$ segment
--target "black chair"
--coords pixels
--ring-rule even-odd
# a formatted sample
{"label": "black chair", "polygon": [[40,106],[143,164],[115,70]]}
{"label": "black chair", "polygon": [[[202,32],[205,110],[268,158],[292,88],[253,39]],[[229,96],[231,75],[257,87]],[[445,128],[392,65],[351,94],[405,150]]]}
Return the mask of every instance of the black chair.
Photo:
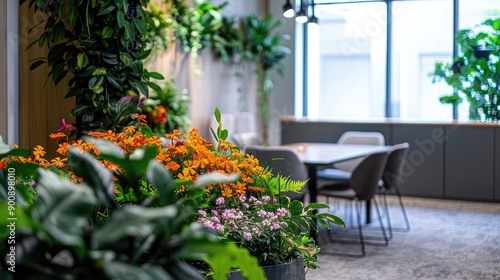
{"label": "black chair", "polygon": [[[380,227],[383,236],[384,246],[388,245],[388,239],[381,217],[379,206],[375,199],[373,199],[379,188],[379,184],[385,167],[387,156],[386,152],[372,154],[364,158],[354,169],[348,181],[342,181],[330,184],[325,184],[318,187],[318,195],[326,196],[328,205],[330,197],[349,200],[355,202],[358,227],[358,242],[361,246],[361,255],[349,255],[352,256],[360,256],[362,257],[366,255],[365,248],[365,243],[361,220],[361,203],[373,200],[379,219]],[[340,242],[348,240],[334,239],[333,242]]]}
{"label": "black chair", "polygon": [[[245,153],[251,154],[257,158],[261,166],[264,166],[269,163],[269,167],[273,170],[270,171],[275,175],[279,173],[284,177],[288,177],[293,180],[305,181],[309,179],[307,168],[301,161],[293,148],[281,146],[270,146],[248,145],[243,148]],[[283,194],[294,200],[299,200],[304,202],[307,188],[307,183],[303,188],[301,193],[291,192],[283,192]],[[271,161],[274,159],[279,159],[281,158],[284,160],[277,160]]]}
{"label": "black chair", "polygon": [[[393,230],[401,230],[406,232],[410,230],[410,225],[402,199],[399,188],[400,184],[404,179],[402,175],[402,168],[406,162],[409,151],[409,143],[404,143],[398,144],[393,146],[388,155],[387,160],[383,174],[381,184],[379,184],[379,190],[383,197],[384,201],[389,232],[389,237],[391,240]],[[391,192],[397,195],[405,224],[405,228],[392,228],[390,218],[386,195],[387,192]]]}

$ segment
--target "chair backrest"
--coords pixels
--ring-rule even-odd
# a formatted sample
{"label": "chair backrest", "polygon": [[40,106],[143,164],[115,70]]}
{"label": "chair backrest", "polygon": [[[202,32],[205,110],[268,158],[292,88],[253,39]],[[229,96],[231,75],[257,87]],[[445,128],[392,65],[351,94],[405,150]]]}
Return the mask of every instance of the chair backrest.
{"label": "chair backrest", "polygon": [[388,154],[387,152],[381,152],[372,154],[364,158],[356,167],[352,173],[351,177],[349,182],[351,187],[354,189],[360,199],[365,200],[371,200],[378,189],[379,181],[382,177],[386,162]]}
{"label": "chair backrest", "polygon": [[379,132],[354,131],[346,131],[338,139],[337,143],[342,144],[355,144],[378,145],[385,145],[385,139],[383,134]]}
{"label": "chair backrest", "polygon": [[[385,138],[383,134],[379,132],[355,131],[345,131],[340,137],[337,142],[339,144],[352,144],[375,145],[385,145]],[[362,158],[354,159],[334,164],[334,167],[341,170],[352,172],[357,165],[362,161]]]}
{"label": "chair backrest", "polygon": [[399,186],[404,179],[401,175],[401,171],[403,166],[406,162],[410,147],[409,143],[405,142],[393,146],[389,152],[385,168],[382,179],[383,179],[384,186],[386,189],[390,189],[399,188]]}
{"label": "chair backrest", "polygon": [[[244,147],[244,152],[253,155],[258,159],[261,166],[265,166],[270,162],[269,166],[272,170],[273,174],[281,173],[283,177],[289,177],[293,180],[308,180],[309,178],[308,172],[306,167],[300,160],[294,149],[290,147],[276,146],[268,146],[248,145]],[[287,192],[286,195],[293,199],[303,200],[305,192],[307,191],[307,185],[305,185],[301,194]],[[284,159],[271,161],[278,158]]]}

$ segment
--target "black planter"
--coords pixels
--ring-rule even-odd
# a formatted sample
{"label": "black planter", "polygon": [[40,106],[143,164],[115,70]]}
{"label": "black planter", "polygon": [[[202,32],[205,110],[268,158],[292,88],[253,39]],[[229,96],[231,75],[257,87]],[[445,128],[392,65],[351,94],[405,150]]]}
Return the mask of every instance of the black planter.
{"label": "black planter", "polygon": [[[278,265],[267,266],[263,267],[267,280],[305,280],[305,271],[303,263],[302,258],[297,258],[287,263]],[[232,272],[227,279],[230,280],[246,280],[246,278],[242,276],[239,272]]]}

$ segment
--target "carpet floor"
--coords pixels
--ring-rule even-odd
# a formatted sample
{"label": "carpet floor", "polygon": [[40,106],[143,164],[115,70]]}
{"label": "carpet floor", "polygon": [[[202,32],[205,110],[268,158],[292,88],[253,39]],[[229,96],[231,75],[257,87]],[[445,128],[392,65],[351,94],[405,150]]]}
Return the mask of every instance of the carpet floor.
{"label": "carpet floor", "polygon": [[[405,197],[403,199],[411,226],[409,232],[395,231],[392,239],[387,247],[366,245],[366,257],[357,257],[339,256],[338,253],[360,253],[360,246],[356,244],[347,244],[331,243],[325,229],[317,236],[321,251],[318,259],[319,269],[308,270],[306,280],[355,279],[477,279],[487,279],[500,280],[500,203],[492,203]],[[395,197],[389,197],[389,210],[393,227],[402,228],[404,224],[399,206]],[[366,235],[381,239],[378,220],[374,220],[371,224],[362,226]],[[341,228],[333,230],[332,239],[337,240],[349,233],[357,234],[357,227],[351,223],[346,229]],[[347,221],[349,214],[345,207],[332,205],[332,212]],[[374,210],[371,216],[377,216]]]}

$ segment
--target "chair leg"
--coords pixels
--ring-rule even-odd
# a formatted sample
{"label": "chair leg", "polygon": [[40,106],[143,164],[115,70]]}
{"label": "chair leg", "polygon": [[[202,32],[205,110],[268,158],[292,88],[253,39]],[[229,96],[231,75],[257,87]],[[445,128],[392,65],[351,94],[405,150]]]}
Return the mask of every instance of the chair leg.
{"label": "chair leg", "polygon": [[382,219],[381,214],[377,201],[374,198],[373,201],[375,205],[376,210],[379,217],[379,222],[382,233],[384,238],[385,244],[387,246],[389,242],[389,240],[386,233],[385,228],[384,228]]}
{"label": "chair leg", "polygon": [[386,218],[389,231],[389,240],[392,240],[393,236],[392,227],[390,219],[390,217],[388,205],[385,191],[383,191],[381,192],[383,197],[385,209]]}
{"label": "chair leg", "polygon": [[409,231],[410,229],[410,225],[406,212],[405,208],[403,204],[402,198],[398,187],[395,187],[395,190],[397,195],[399,199],[399,203],[403,214],[403,217],[405,221],[406,227],[406,231]]}
{"label": "chair leg", "polygon": [[362,254],[363,258],[366,254],[365,249],[364,237],[363,236],[361,218],[361,205],[360,207],[361,201],[357,200],[356,201],[356,207],[358,227],[359,236]]}

